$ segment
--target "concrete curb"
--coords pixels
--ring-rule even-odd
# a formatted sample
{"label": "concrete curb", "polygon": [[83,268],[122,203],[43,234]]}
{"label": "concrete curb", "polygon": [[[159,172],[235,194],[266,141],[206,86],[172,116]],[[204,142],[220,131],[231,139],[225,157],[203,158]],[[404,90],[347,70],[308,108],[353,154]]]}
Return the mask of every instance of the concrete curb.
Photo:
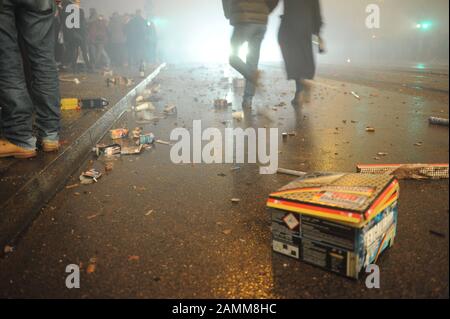
{"label": "concrete curb", "polygon": [[79,168],[80,164],[84,162],[91,151],[94,144],[101,140],[103,137],[119,118],[123,115],[129,105],[134,101],[135,97],[150,84],[167,64],[163,63],[157,67],[155,71],[142,81],[117,103],[112,107],[76,140],[68,147],[59,153],[58,157],[50,163],[41,171],[36,174],[26,183],[4,204],[0,208],[0,256],[4,254],[4,246],[9,245],[13,246],[24,232],[39,214],[40,210],[65,184],[68,178]]}

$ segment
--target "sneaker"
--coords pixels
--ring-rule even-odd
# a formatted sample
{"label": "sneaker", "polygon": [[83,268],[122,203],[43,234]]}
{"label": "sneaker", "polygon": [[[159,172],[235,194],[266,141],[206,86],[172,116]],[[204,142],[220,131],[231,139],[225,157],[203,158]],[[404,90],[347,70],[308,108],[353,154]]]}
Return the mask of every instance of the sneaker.
{"label": "sneaker", "polygon": [[4,139],[0,139],[0,158],[13,157],[19,159],[25,159],[29,158],[36,157],[37,153],[36,150],[31,149],[27,149],[16,145]]}

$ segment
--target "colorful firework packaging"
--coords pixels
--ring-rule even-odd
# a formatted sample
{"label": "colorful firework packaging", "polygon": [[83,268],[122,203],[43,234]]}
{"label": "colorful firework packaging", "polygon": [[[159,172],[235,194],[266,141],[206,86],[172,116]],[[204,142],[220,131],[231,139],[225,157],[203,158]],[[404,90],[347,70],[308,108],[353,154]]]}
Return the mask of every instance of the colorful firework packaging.
{"label": "colorful firework packaging", "polygon": [[273,251],[351,278],[358,279],[359,275],[368,265],[377,263],[379,257],[382,253],[393,245],[396,234],[398,210],[399,185],[395,177],[386,175],[330,173],[307,174],[270,195],[267,205],[272,217]]}

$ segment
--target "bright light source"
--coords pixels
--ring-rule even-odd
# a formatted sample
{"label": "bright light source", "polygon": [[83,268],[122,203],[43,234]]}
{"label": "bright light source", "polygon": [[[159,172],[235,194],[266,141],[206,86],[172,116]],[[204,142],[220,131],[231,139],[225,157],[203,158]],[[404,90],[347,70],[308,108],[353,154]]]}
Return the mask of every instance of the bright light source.
{"label": "bright light source", "polygon": [[347,60],[347,63],[351,63],[351,59],[349,57]]}
{"label": "bright light source", "polygon": [[416,25],[416,29],[424,30],[428,30],[432,27],[433,23],[430,21],[423,21],[417,24]]}
{"label": "bright light source", "polygon": [[422,25],[421,24],[417,24],[416,27],[417,29],[421,29],[422,27]]}

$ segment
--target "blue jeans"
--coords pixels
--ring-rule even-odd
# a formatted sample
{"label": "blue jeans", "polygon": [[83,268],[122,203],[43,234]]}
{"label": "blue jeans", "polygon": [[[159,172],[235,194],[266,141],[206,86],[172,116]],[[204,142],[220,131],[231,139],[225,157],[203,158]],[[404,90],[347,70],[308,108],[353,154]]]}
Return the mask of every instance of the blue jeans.
{"label": "blue jeans", "polygon": [[[234,27],[234,31],[231,40],[231,44],[232,52],[230,58],[230,65],[245,77],[246,81],[246,85],[244,95],[244,99],[250,99],[254,97],[256,88],[253,81],[257,71],[260,57],[261,45],[267,29],[267,26],[263,24],[254,24],[247,23],[243,24],[239,24]],[[248,55],[245,63],[239,56],[239,50],[246,41],[248,44]]]}
{"label": "blue jeans", "polygon": [[[1,132],[4,138],[17,145],[29,149],[36,149],[36,140],[33,136],[33,114],[35,111],[35,123],[39,137],[44,140],[57,140],[60,126],[60,103],[58,74],[54,55],[55,50],[54,23],[55,4],[53,0],[3,0],[3,6],[0,10],[0,82]],[[24,72],[24,63],[29,72],[30,79],[28,88]],[[20,38],[22,46],[18,45]]]}

